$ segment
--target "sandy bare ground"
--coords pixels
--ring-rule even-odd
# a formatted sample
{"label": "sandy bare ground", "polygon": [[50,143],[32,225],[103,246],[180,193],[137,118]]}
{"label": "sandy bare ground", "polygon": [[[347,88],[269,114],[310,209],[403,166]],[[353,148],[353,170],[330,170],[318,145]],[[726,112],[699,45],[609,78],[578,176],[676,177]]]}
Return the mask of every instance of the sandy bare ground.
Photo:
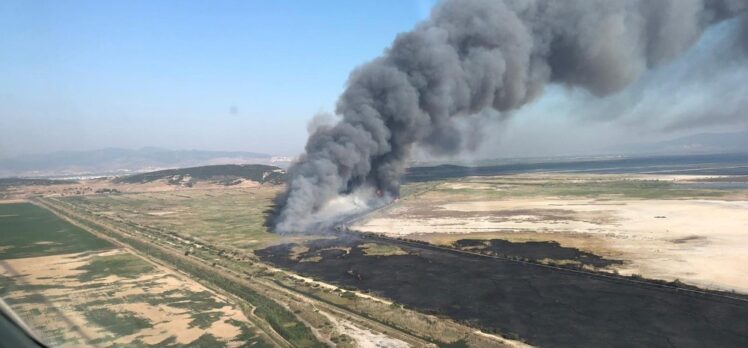
{"label": "sandy bare ground", "polygon": [[6,204],[23,203],[27,201],[23,199],[22,199],[0,199],[0,204]]}
{"label": "sandy bare ground", "polygon": [[[230,346],[240,343],[231,341],[241,334],[241,328],[235,324],[251,325],[240,309],[196,282],[160,267],[133,278],[124,278],[114,275],[82,282],[78,277],[87,271],[78,268],[89,264],[94,257],[124,254],[125,250],[117,249],[101,252],[57,255],[22,259],[3,260],[0,275],[14,278],[14,283],[24,285],[23,289],[13,289],[3,296],[8,301],[21,300],[16,304],[11,306],[32,328],[56,346],[76,346],[89,345],[98,339],[109,338],[101,345],[122,344],[155,344],[174,337],[178,344],[188,344],[207,332]],[[151,325],[127,335],[122,335],[90,322],[86,313],[102,308],[113,312],[126,314],[147,320]],[[200,328],[190,323],[200,311],[186,306],[170,306],[169,298],[190,296],[199,293],[206,293],[222,306],[209,310],[219,317],[206,328]],[[22,301],[30,296],[35,296],[36,301]]]}
{"label": "sandy bare ground", "polygon": [[[622,274],[638,274],[651,278],[680,281],[712,289],[731,290],[748,293],[748,237],[748,201],[734,199],[635,199],[609,196],[604,199],[571,197],[524,197],[487,200],[461,197],[458,201],[450,202],[418,197],[405,200],[358,223],[354,228],[364,231],[418,239],[447,244],[462,238],[504,238],[517,241],[541,240],[555,240],[565,246],[580,248],[603,256],[624,260],[626,264],[616,267]],[[489,184],[449,183],[458,189],[502,190]],[[683,175],[670,179],[683,180]]]}
{"label": "sandy bare ground", "polygon": [[361,328],[353,323],[344,319],[332,315],[323,311],[319,311],[335,326],[336,331],[340,334],[344,334],[352,338],[356,341],[356,346],[362,348],[405,348],[410,347],[406,342],[378,333],[373,332],[369,330]]}

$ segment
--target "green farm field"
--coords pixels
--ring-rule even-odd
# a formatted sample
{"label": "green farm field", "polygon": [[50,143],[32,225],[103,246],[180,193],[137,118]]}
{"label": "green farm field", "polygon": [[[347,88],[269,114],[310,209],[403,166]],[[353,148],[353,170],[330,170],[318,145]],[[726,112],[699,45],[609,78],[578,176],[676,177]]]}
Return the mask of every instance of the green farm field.
{"label": "green farm field", "polygon": [[9,204],[0,204],[0,259],[23,258],[109,249],[113,247],[109,242],[95,237],[89,233],[59,218],[47,210],[29,203],[13,203]]}

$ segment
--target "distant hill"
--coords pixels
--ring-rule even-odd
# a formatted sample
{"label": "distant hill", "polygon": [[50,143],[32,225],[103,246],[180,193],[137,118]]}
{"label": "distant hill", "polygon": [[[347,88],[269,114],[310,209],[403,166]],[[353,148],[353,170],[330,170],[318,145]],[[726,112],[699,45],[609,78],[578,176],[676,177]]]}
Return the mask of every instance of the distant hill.
{"label": "distant hill", "polygon": [[231,163],[236,164],[263,163],[271,163],[271,155],[261,153],[234,151],[171,150],[149,147],[139,149],[131,149],[111,148],[88,151],[73,151],[21,156],[7,159],[0,159],[0,177],[22,176],[29,177],[95,175],[116,175],[165,168],[173,168]]}
{"label": "distant hill", "polygon": [[133,184],[146,183],[161,180],[166,180],[169,184],[190,186],[199,181],[207,181],[227,185],[237,184],[242,180],[248,180],[265,183],[279,184],[285,182],[285,171],[278,167],[266,165],[250,164],[246,165],[217,165],[165,170],[138,174],[115,178],[111,181],[114,183],[126,183]]}
{"label": "distant hill", "polygon": [[613,148],[612,152],[628,154],[700,154],[733,153],[748,153],[748,131],[741,132],[719,133],[703,133],[685,136],[670,140],[657,142],[634,143]]}

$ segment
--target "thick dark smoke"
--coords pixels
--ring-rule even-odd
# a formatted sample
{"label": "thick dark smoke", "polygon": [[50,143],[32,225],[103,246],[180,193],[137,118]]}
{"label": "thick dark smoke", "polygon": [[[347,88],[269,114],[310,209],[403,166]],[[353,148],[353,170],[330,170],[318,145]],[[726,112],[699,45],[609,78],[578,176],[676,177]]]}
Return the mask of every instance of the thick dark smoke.
{"label": "thick dark smoke", "polygon": [[448,0],[436,7],[428,19],[409,32],[400,34],[384,55],[360,67],[351,74],[346,90],[339,99],[336,112],[341,119],[337,124],[317,126],[307,142],[305,155],[290,170],[288,191],[280,200],[280,212],[275,221],[275,229],[280,232],[300,232],[319,222],[315,214],[336,197],[370,187],[385,200],[399,196],[399,181],[412,146],[416,144],[439,154],[454,153],[467,141],[455,127],[455,118],[476,114],[489,107],[504,116],[537,98],[548,83],[556,83],[585,89],[598,96],[604,96],[622,90],[649,68],[669,62],[697,41],[707,27],[719,21],[732,17],[748,9],[747,0]]}

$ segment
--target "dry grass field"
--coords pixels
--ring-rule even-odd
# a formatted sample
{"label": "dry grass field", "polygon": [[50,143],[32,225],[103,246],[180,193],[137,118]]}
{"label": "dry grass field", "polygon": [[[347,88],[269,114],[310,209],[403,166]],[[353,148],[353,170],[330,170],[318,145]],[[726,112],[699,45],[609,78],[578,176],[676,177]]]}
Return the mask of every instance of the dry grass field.
{"label": "dry grass field", "polygon": [[253,187],[239,187],[204,189],[196,188],[176,191],[128,193],[124,194],[76,196],[63,198],[68,202],[72,203],[96,215],[119,221],[160,231],[171,231],[213,244],[223,245],[242,250],[248,251],[284,241],[279,235],[269,232],[264,223],[265,211],[271,208],[272,200],[281,190],[281,186],[264,185]]}

